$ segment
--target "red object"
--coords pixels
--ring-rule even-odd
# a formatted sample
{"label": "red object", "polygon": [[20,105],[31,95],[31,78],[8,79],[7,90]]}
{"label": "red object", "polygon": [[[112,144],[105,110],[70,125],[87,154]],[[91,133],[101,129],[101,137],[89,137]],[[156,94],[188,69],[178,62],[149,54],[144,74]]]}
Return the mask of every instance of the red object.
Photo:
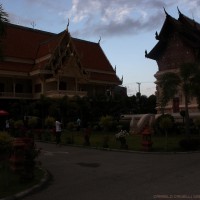
{"label": "red object", "polygon": [[145,127],[143,131],[142,132],[142,149],[145,151],[150,151],[151,148],[153,143],[151,140],[151,131],[149,127]]}
{"label": "red object", "polygon": [[0,116],[6,116],[10,114],[8,112],[4,110],[0,110]]}
{"label": "red object", "polygon": [[12,142],[12,146],[13,148],[12,153],[9,160],[10,161],[10,165],[11,171],[12,169],[15,173],[16,172],[20,170],[23,169],[24,157],[25,144],[26,145],[24,141],[23,142],[23,138],[14,138]]}

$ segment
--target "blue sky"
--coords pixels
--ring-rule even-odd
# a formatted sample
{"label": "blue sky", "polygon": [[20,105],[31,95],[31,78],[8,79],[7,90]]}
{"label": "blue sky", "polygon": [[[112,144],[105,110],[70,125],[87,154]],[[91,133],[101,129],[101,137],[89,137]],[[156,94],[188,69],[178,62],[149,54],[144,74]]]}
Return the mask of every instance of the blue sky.
{"label": "blue sky", "polygon": [[138,91],[138,86],[137,82],[141,83],[140,88],[142,94],[149,96],[155,92],[154,75],[158,69],[156,62],[145,58],[145,50],[150,51],[156,43],[155,36],[155,32],[160,30],[165,19],[164,7],[173,18],[178,18],[177,6],[182,13],[200,23],[200,0],[0,0],[0,2],[3,6],[4,10],[9,14],[9,18],[12,23],[30,27],[34,24],[36,29],[57,33],[62,31],[66,28],[69,18],[70,22],[69,29],[71,36],[94,42],[98,42],[101,36],[101,46],[113,67],[117,67],[117,75],[121,78],[123,75],[123,86],[126,86],[129,95],[135,95]]}

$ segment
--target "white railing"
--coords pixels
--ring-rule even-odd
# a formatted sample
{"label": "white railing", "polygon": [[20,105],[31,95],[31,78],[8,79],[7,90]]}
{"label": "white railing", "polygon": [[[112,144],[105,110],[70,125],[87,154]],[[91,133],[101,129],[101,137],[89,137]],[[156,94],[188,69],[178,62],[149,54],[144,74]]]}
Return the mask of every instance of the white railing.
{"label": "white railing", "polygon": [[[51,91],[46,91],[44,94],[45,96],[55,98],[61,98],[65,96],[71,97],[76,96],[78,96],[82,97],[87,96],[87,92],[86,91],[82,91],[60,90],[59,91],[55,90],[49,90]],[[8,98],[13,99],[36,99],[40,98],[41,93],[36,94],[28,93],[21,93],[5,92],[0,92],[0,99],[4,99]]]}
{"label": "white railing", "polygon": [[20,93],[6,92],[0,92],[0,98],[20,98],[29,99],[33,98],[33,94],[31,93]]}
{"label": "white railing", "polygon": [[50,97],[57,98],[61,98],[65,96],[71,97],[75,96],[79,96],[82,97],[87,95],[87,92],[85,91],[79,91],[63,90],[58,90],[60,91],[54,90],[49,90],[51,91],[46,91],[45,96]]}

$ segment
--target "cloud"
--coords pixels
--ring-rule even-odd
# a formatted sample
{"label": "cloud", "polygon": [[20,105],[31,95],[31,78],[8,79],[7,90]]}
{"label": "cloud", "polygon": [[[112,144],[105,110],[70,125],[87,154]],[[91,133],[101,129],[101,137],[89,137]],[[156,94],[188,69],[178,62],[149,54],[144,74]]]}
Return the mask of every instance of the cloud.
{"label": "cloud", "polygon": [[[31,21],[35,21],[38,28],[39,24],[43,28],[45,24],[49,25],[53,23],[59,24],[61,28],[66,26],[68,17],[70,20],[70,27],[73,27],[73,30],[70,29],[73,35],[77,37],[94,36],[111,37],[135,34],[139,34],[142,32],[154,30],[159,30],[165,18],[165,15],[163,11],[163,6],[167,10],[175,9],[178,5],[180,9],[184,8],[188,13],[196,19],[200,18],[199,8],[200,4],[200,0],[127,0],[58,0],[54,1],[44,0],[21,0],[22,7],[20,12],[12,13],[8,13],[14,23],[27,24],[30,26]],[[11,6],[12,0],[6,0],[9,1]]]}
{"label": "cloud", "polygon": [[44,12],[49,11],[54,11],[56,13],[60,12],[58,11],[62,11],[66,10],[66,6],[65,8],[64,3],[65,2],[67,1],[59,0],[54,1],[44,0],[24,0],[24,4],[25,4],[30,7],[31,6],[36,7],[40,7],[40,8],[42,7]]}
{"label": "cloud", "polygon": [[[60,16],[59,13],[66,12],[68,8],[69,10],[70,8],[70,1],[66,0],[58,0],[54,1],[44,0],[20,0],[20,2],[14,2],[11,0],[6,0],[7,13],[9,14],[9,18],[11,22],[12,23],[21,25],[29,27],[32,27],[32,23],[34,22],[36,26],[35,28],[54,32],[59,25],[60,25],[60,27],[59,31],[60,31],[65,28],[67,22],[68,21],[63,19],[63,16]],[[51,25],[54,24],[53,26]]]}
{"label": "cloud", "polygon": [[187,8],[189,12],[192,16],[192,17],[196,18],[200,18],[200,12],[199,14],[200,5],[200,1],[198,0],[183,0],[183,3],[187,5]]}
{"label": "cloud", "polygon": [[154,30],[161,26],[165,17],[163,10],[164,7],[167,10],[171,8],[175,8],[179,5],[183,5],[188,10],[192,10],[196,13],[198,13],[198,9],[200,6],[200,1],[196,0],[167,0],[169,1],[161,0],[108,0],[72,0],[72,9],[66,13],[75,24],[82,24],[82,28],[73,33],[79,36],[93,35],[110,36],[115,36],[133,34],[137,34],[141,32],[147,31]]}
{"label": "cloud", "polygon": [[83,0],[85,1],[77,0],[72,0],[72,9],[66,13],[71,18],[72,22],[76,24],[81,23],[83,28],[74,32],[77,36],[84,35],[92,35],[111,36],[115,36],[131,34],[136,34],[142,31],[148,30],[155,29],[155,25],[159,25],[162,21],[160,16],[164,16],[162,8],[168,5],[159,0],[142,0],[144,1],[138,0],[102,0]]}
{"label": "cloud", "polygon": [[20,15],[8,12],[10,22],[15,24],[27,26],[29,27],[33,27],[33,22],[35,27],[36,25],[35,21],[37,21],[41,20],[41,18],[39,19],[31,19],[27,17],[21,17]]}
{"label": "cloud", "polygon": [[72,0],[72,9],[67,13],[70,17],[73,23],[77,24],[82,23],[83,28],[76,31],[72,34],[79,36],[93,35],[110,36],[115,36],[133,34],[137,34],[142,31],[152,30],[160,24],[161,24],[163,20],[160,16],[164,16],[163,7],[167,6],[166,3],[163,3],[159,0],[149,1],[151,0],[133,0],[135,1],[129,0],[92,0],[84,0],[84,2],[80,0]]}

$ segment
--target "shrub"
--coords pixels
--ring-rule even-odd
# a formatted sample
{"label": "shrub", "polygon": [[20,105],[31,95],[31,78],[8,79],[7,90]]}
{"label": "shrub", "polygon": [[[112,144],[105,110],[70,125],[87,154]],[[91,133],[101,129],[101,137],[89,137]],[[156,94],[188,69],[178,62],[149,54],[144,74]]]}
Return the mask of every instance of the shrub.
{"label": "shrub", "polygon": [[185,130],[185,125],[181,122],[175,122],[174,125],[174,129],[177,134],[184,134],[185,132],[184,128]]}
{"label": "shrub", "polygon": [[101,131],[101,128],[99,124],[94,124],[92,128],[93,128],[94,131]]}
{"label": "shrub", "polygon": [[23,128],[24,124],[23,120],[18,120],[14,122],[14,128],[17,129]]}
{"label": "shrub", "polygon": [[45,120],[45,126],[48,128],[53,128],[55,124],[55,119],[52,117],[47,117]]}
{"label": "shrub", "polygon": [[200,117],[194,119],[194,124],[198,127],[200,127]]}
{"label": "shrub", "polygon": [[199,134],[200,132],[200,117],[196,118],[194,120],[194,124],[196,127]]}
{"label": "shrub", "polygon": [[154,129],[156,134],[163,134],[166,129],[164,128],[167,128],[167,125],[170,125],[170,129],[169,127],[167,131],[172,130],[174,125],[174,121],[175,121],[173,116],[172,116],[168,114],[164,114],[166,115],[162,115],[157,118],[154,124]]}
{"label": "shrub", "polygon": [[162,130],[166,130],[166,131],[170,129],[171,127],[172,129],[173,124],[172,120],[170,118],[166,117],[164,118],[162,118],[159,123],[159,125]]}
{"label": "shrub", "polygon": [[198,150],[200,147],[200,140],[196,139],[184,139],[180,141],[179,144],[181,148],[182,149],[186,151],[191,151]]}
{"label": "shrub", "polygon": [[11,143],[12,139],[10,135],[6,132],[0,132],[0,154],[9,153],[11,149]]}
{"label": "shrub", "polygon": [[104,116],[103,115],[100,119],[99,125],[106,131],[111,129],[113,124],[113,117],[108,115]]}
{"label": "shrub", "polygon": [[13,137],[21,137],[25,135],[26,133],[26,129],[25,129],[23,120],[16,120],[18,121],[13,121],[11,126],[11,130],[10,132]]}
{"label": "shrub", "polygon": [[51,141],[52,140],[52,136],[51,131],[47,129],[48,130],[45,130],[41,136],[41,140],[44,141]]}
{"label": "shrub", "polygon": [[123,130],[127,130],[125,131],[129,132],[130,126],[130,120],[120,120],[117,128],[118,128],[118,131]]}
{"label": "shrub", "polygon": [[68,122],[67,127],[67,129],[71,131],[74,130],[75,126],[74,122]]}
{"label": "shrub", "polygon": [[36,127],[38,123],[38,118],[36,117],[31,117],[28,121],[28,127],[32,128],[32,129]]}

